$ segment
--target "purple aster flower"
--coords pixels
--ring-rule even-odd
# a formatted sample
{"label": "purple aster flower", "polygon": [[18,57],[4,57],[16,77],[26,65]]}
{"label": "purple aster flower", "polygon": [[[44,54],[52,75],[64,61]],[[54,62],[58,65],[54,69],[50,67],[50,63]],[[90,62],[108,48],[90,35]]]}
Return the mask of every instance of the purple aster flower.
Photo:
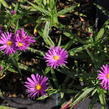
{"label": "purple aster flower", "polygon": [[29,47],[28,46],[25,42],[26,41],[21,38],[21,37],[17,36],[15,39],[15,43],[17,50],[25,50]]}
{"label": "purple aster flower", "polygon": [[46,59],[47,65],[48,66],[55,68],[54,69],[59,66],[65,65],[67,63],[66,59],[68,58],[68,53],[65,49],[58,46],[56,47],[51,47],[45,55],[44,58]]}
{"label": "purple aster flower", "polygon": [[97,79],[101,80],[100,81],[100,83],[101,87],[105,89],[105,90],[109,90],[109,65],[105,64],[107,65],[103,65],[99,71],[99,73]]}
{"label": "purple aster flower", "polygon": [[4,50],[4,53],[7,54],[11,54],[15,52],[16,51],[15,48],[14,42],[12,36],[13,36],[12,33],[6,32],[5,32],[1,34],[0,41],[0,50]]}
{"label": "purple aster flower", "polygon": [[31,74],[31,77],[28,77],[26,83],[25,81],[25,85],[23,85],[27,88],[26,92],[27,92],[29,97],[34,98],[37,96],[44,95],[46,94],[46,90],[48,87],[48,81],[47,83],[48,78],[44,76],[42,76],[37,73],[38,74]]}
{"label": "purple aster flower", "polygon": [[28,35],[24,30],[25,29],[19,29],[21,30],[17,30],[15,36],[15,44],[18,50],[26,50],[30,45],[31,44],[35,42],[34,38]]}
{"label": "purple aster flower", "polygon": [[16,12],[15,10],[11,10],[10,12],[13,16],[14,14],[15,16]]}

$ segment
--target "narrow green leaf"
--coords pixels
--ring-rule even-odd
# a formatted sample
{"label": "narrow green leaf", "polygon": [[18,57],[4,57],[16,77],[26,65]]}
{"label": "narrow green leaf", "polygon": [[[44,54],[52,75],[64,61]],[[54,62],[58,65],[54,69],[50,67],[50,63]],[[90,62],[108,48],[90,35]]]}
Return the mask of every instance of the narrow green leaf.
{"label": "narrow green leaf", "polygon": [[97,64],[96,59],[92,53],[90,53],[92,52],[88,50],[88,49],[86,49],[87,53],[91,59],[95,67],[96,68],[97,68]]}
{"label": "narrow green leaf", "polygon": [[28,50],[34,53],[38,54],[42,56],[44,56],[44,53],[42,51],[32,48],[29,47]]}
{"label": "narrow green leaf", "polygon": [[56,5],[56,0],[50,0],[50,1],[49,5],[50,3],[50,8],[53,9],[54,9],[54,8]]}
{"label": "narrow green leaf", "polygon": [[100,29],[96,37],[96,41],[100,40],[103,36],[105,31],[104,28],[104,27]]}
{"label": "narrow green leaf", "polygon": [[104,36],[106,26],[109,24],[109,19],[107,20],[106,20],[102,27],[99,31],[97,35],[95,40],[96,42],[100,40],[101,38],[102,40],[103,34]]}
{"label": "narrow green leaf", "polygon": [[58,84],[57,77],[56,77],[54,69],[51,68],[51,71],[52,79],[56,88],[58,89]]}
{"label": "narrow green leaf", "polygon": [[0,2],[4,7],[9,8],[9,7],[5,0],[0,0]]}
{"label": "narrow green leaf", "polygon": [[38,11],[46,15],[51,16],[51,13],[47,10],[43,8],[32,3],[28,1],[27,1],[32,7],[33,8],[37,9],[35,10]]}
{"label": "narrow green leaf", "polygon": [[99,99],[101,104],[101,109],[106,109],[106,101],[105,97],[106,97],[104,92],[103,89],[98,89],[97,91],[99,95]]}
{"label": "narrow green leaf", "polygon": [[58,16],[66,14],[66,13],[74,11],[75,8],[79,6],[79,4],[66,8],[62,9],[63,10],[58,11]]}
{"label": "narrow green leaf", "polygon": [[46,68],[44,73],[45,75],[49,73],[51,69],[50,67],[46,67]]}
{"label": "narrow green leaf", "polygon": [[60,35],[60,38],[58,42],[58,45],[56,46],[60,46],[61,45],[62,37]]}
{"label": "narrow green leaf", "polygon": [[83,47],[74,48],[69,51],[69,54],[72,56],[76,54],[78,52],[83,51],[81,50],[86,50],[86,49],[91,47],[95,45],[93,44],[90,44],[86,45],[81,46]]}
{"label": "narrow green leaf", "polygon": [[98,4],[94,3],[93,3],[103,14],[109,17],[109,11],[107,10],[105,10],[107,9],[103,7]]}
{"label": "narrow green leaf", "polygon": [[43,36],[42,36],[46,44],[50,46],[54,46],[55,45],[51,38],[49,36],[50,24],[50,22],[46,22],[45,27],[43,32]]}
{"label": "narrow green leaf", "polygon": [[19,68],[18,61],[15,57],[16,56],[10,55],[10,57],[9,57],[11,62],[12,62],[14,67],[17,69],[21,76],[22,76],[21,69]]}
{"label": "narrow green leaf", "polygon": [[95,96],[94,95],[97,91],[97,89],[94,89],[92,92],[91,96]]}
{"label": "narrow green leaf", "polygon": [[71,39],[64,47],[65,49],[69,49],[74,43],[73,39],[72,41]]}
{"label": "narrow green leaf", "polygon": [[80,94],[80,96],[76,98],[76,101],[75,99],[71,105],[71,109],[73,108],[75,104],[76,104],[82,100],[90,94],[90,92],[95,88],[87,88],[87,90],[86,88],[82,94]]}
{"label": "narrow green leaf", "polygon": [[72,76],[73,72],[71,72],[68,68],[64,67],[56,70],[60,71],[59,72],[66,74],[66,76],[71,77],[69,78],[74,78],[74,76],[73,74]]}
{"label": "narrow green leaf", "polygon": [[31,72],[35,73],[38,72],[36,69],[29,67],[28,66],[21,63],[18,63],[20,69],[21,69]]}
{"label": "narrow green leaf", "polygon": [[72,39],[74,39],[74,35],[72,33],[64,31],[66,32],[62,33],[69,38]]}
{"label": "narrow green leaf", "polygon": [[54,89],[47,89],[46,92],[47,90],[47,95],[42,96],[37,98],[37,100],[42,100],[48,97],[49,97],[54,94],[58,93],[58,90]]}

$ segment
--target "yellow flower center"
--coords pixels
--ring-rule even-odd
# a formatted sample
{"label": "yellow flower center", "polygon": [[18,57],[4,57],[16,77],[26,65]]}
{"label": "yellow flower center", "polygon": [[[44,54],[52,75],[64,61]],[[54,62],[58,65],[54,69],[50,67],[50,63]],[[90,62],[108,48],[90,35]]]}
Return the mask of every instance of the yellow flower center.
{"label": "yellow flower center", "polygon": [[107,79],[109,79],[109,73],[106,75]]}
{"label": "yellow flower center", "polygon": [[23,45],[20,41],[18,44],[19,47],[23,46]]}
{"label": "yellow flower center", "polygon": [[58,60],[61,58],[58,56],[53,56],[53,59],[57,61]]}
{"label": "yellow flower center", "polygon": [[36,85],[36,90],[38,90],[38,91],[42,89],[42,86],[39,84]]}
{"label": "yellow flower center", "polygon": [[12,45],[12,41],[7,41],[7,45],[10,46]]}

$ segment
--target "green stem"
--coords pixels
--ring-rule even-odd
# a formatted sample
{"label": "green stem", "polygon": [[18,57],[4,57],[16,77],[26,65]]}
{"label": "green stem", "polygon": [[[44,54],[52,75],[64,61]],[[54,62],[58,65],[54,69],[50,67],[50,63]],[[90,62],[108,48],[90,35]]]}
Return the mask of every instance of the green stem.
{"label": "green stem", "polygon": [[98,64],[92,53],[86,48],[86,50],[93,63],[95,68],[97,69],[98,67],[97,66]]}
{"label": "green stem", "polygon": [[101,89],[100,89],[97,91],[99,95],[99,99],[101,104],[101,109],[106,109],[106,103],[105,94],[103,90]]}
{"label": "green stem", "polygon": [[58,84],[57,79],[55,74],[54,69],[51,69],[51,71],[52,79],[56,88],[58,88]]}
{"label": "green stem", "polygon": [[44,53],[42,51],[32,48],[29,47],[28,50],[34,53],[36,53],[42,56],[44,56]]}
{"label": "green stem", "polygon": [[18,64],[18,62],[14,56],[12,55],[11,54],[10,58],[13,64],[19,73],[20,73],[20,74],[22,78],[22,74]]}

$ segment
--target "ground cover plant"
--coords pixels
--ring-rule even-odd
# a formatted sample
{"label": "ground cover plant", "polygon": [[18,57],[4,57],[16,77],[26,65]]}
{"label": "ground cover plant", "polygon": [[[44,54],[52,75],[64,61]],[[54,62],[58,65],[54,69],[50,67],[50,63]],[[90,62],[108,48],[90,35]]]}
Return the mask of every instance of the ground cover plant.
{"label": "ground cover plant", "polygon": [[106,109],[108,100],[109,80],[109,64],[108,60],[109,56],[108,54],[109,48],[108,50],[109,45],[108,41],[109,39],[108,35],[109,27],[109,20],[106,20],[102,26],[98,28],[95,22],[95,7],[101,10],[104,14],[108,13],[103,8],[89,0],[53,0],[4,0],[0,0],[0,92],[0,97],[16,97],[26,98],[30,99],[34,101],[42,101],[57,93],[60,100],[59,105],[61,109],[73,108],[83,100],[90,96],[91,100],[89,107],[91,109],[98,101],[101,105],[101,109]]}

